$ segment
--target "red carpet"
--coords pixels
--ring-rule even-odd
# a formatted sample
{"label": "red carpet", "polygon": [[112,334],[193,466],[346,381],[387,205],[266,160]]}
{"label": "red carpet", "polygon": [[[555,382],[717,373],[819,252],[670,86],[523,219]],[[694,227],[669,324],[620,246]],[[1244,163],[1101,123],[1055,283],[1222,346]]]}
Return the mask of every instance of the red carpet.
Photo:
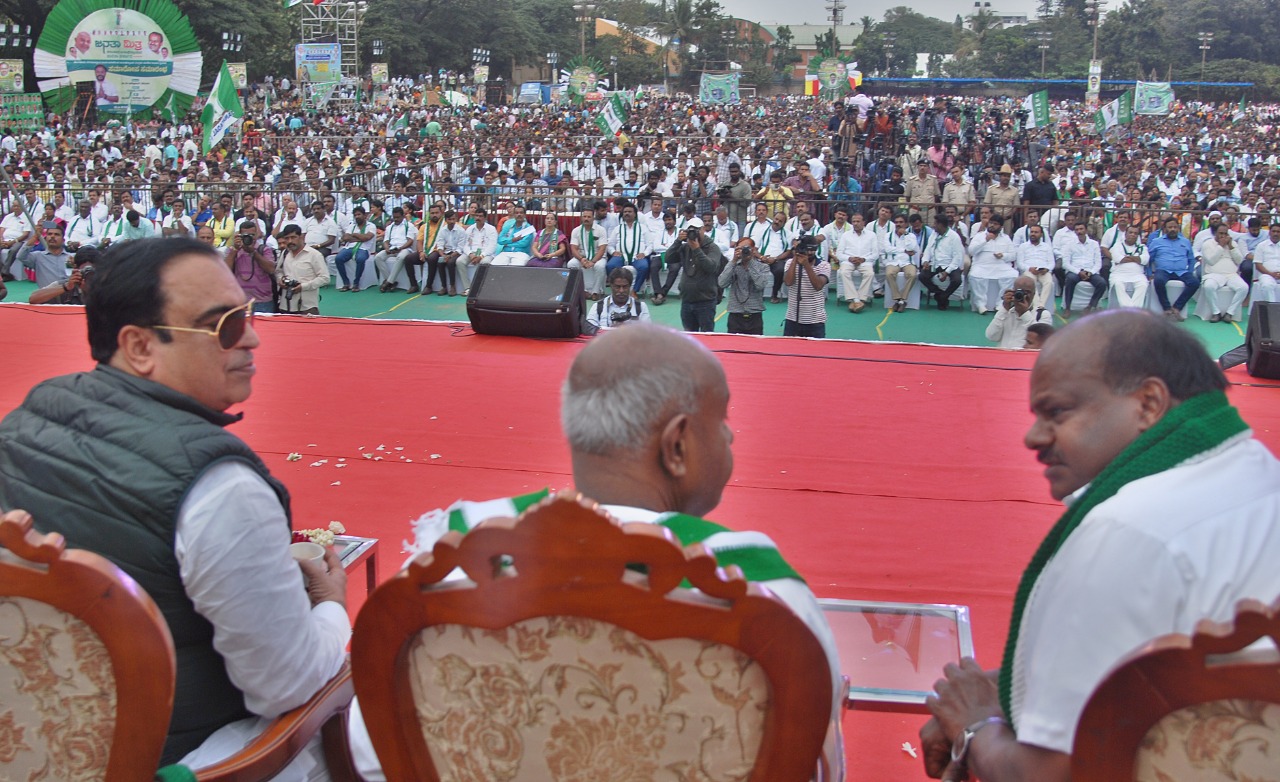
{"label": "red carpet", "polygon": [[[733,394],[730,421],[736,433],[734,477],[713,517],[729,526],[768,532],[820,597],[968,604],[971,608],[977,657],[987,667],[998,663],[1017,579],[1038,541],[1059,513],[1021,436],[1030,420],[1025,397],[1033,356],[980,349],[713,336],[704,341],[724,362]],[[558,387],[580,344],[477,336],[448,325],[403,322],[261,318],[255,391],[234,431],[249,442],[294,492],[295,525],[316,526],[340,519],[352,533],[382,538],[381,578],[394,573],[409,519],[459,498],[481,499],[569,483],[568,455],[559,432]],[[91,368],[79,309],[0,305],[0,347],[7,358],[0,387],[0,412],[13,408],[33,384],[52,375]],[[859,713],[845,718],[851,778],[860,782],[923,779],[919,762],[902,751],[903,742],[917,743],[918,716]],[[1277,449],[1280,407],[1265,383],[1234,387],[1232,397],[1261,439]],[[363,578],[351,578],[352,611],[363,597]],[[304,455],[300,462],[285,461],[294,450]],[[1251,379],[1233,370],[1237,384]]]}

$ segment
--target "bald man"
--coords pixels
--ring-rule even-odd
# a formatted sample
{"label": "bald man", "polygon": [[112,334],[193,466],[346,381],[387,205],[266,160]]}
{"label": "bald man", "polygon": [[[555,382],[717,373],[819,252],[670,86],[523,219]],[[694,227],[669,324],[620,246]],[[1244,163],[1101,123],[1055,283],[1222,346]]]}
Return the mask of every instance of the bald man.
{"label": "bald man", "polygon": [[985,333],[987,339],[1006,349],[1021,349],[1025,347],[1027,331],[1032,324],[1037,323],[1052,325],[1052,313],[1044,307],[1035,306],[1036,279],[1029,275],[1022,275],[1017,278],[1011,288],[1003,292],[1002,302]]}
{"label": "bald man", "polygon": [[[758,533],[738,533],[700,519],[696,538],[688,533],[690,517],[699,517],[715,509],[733,470],[732,432],[726,421],[730,393],[722,366],[704,346],[679,332],[651,324],[640,323],[602,333],[578,354],[561,389],[561,424],[571,451],[574,487],[620,521],[666,525],[686,545],[699,542],[719,559],[750,551],[750,557],[730,560],[741,567],[747,579],[764,585],[792,609],[812,630],[826,651],[832,676],[832,724],[823,753],[834,780],[843,779],[843,760],[839,734],[839,709],[843,688],[834,638],[815,598],[798,574],[783,560],[774,543]],[[410,558],[430,549],[449,530],[465,531],[487,518],[515,515],[549,495],[543,492],[479,503],[459,501],[447,509],[429,511],[414,522],[415,539]],[[351,742],[358,769],[368,782],[383,779],[357,708],[353,708]]]}
{"label": "bald man", "polygon": [[986,782],[1068,782],[1076,723],[1091,692],[1122,658],[1152,640],[1171,633],[1190,633],[1201,620],[1231,621],[1239,601],[1250,598],[1272,603],[1280,594],[1280,464],[1256,439],[1224,395],[1227,379],[1196,338],[1167,319],[1146,311],[1115,310],[1084,318],[1054,335],[1041,352],[1031,375],[1030,400],[1034,421],[1024,440],[1042,465],[1051,496],[1069,505],[1023,574],[1000,671],[984,672],[971,658],[946,668],[927,704],[934,717],[920,732],[929,775],[959,781],[969,774]]}

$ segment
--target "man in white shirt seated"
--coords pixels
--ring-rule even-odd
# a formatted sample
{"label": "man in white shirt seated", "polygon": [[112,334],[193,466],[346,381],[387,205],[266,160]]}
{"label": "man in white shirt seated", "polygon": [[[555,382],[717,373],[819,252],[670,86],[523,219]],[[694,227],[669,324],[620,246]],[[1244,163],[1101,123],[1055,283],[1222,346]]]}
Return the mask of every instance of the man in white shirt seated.
{"label": "man in white shirt seated", "polygon": [[1085,223],[1079,222],[1074,225],[1074,238],[1065,240],[1061,248],[1062,266],[1065,276],[1065,287],[1062,301],[1064,317],[1070,317],[1073,294],[1078,284],[1084,282],[1093,287],[1091,298],[1084,312],[1088,314],[1096,310],[1101,298],[1106,293],[1107,283],[1102,274],[1102,263],[1100,249],[1098,243],[1087,235],[1087,227]]}
{"label": "man in white shirt seated", "polygon": [[1022,349],[1026,346],[1028,329],[1034,323],[1052,324],[1053,316],[1052,311],[1035,305],[1035,280],[1028,275],[1024,275],[1017,278],[1010,289],[1003,291],[1002,300],[991,323],[986,328],[985,335],[988,340],[998,343],[999,347],[1006,349]]}
{"label": "man in white shirt seated", "polygon": [[1055,303],[1054,290],[1055,282],[1053,276],[1055,261],[1054,250],[1044,238],[1043,228],[1038,223],[1023,227],[1027,230],[1027,240],[1018,246],[1015,255],[1015,267],[1021,273],[1031,276],[1036,285],[1034,306],[1038,308],[1042,307],[1052,311]]}
{"label": "man in white shirt seated", "polygon": [[23,211],[20,199],[14,199],[8,212],[0,222],[0,251],[0,271],[12,278],[10,271],[16,261],[17,254],[21,249],[22,245],[30,235],[31,229],[30,222]]}
{"label": "man in white shirt seated", "polygon": [[66,232],[66,246],[69,251],[74,252],[83,246],[97,246],[101,237],[102,222],[95,220],[91,214],[91,202],[87,199],[81,199],[78,205],[79,209],[78,215],[69,222]]}
{"label": "man in white shirt seated", "polygon": [[631,277],[625,266],[611,270],[607,279],[611,294],[599,300],[592,306],[588,306],[587,323],[590,328],[599,331],[635,323],[650,322],[650,312],[644,302],[632,295]]}
{"label": "man in white shirt seated", "polygon": [[994,299],[995,291],[1006,291],[1019,276],[1014,265],[1016,250],[1013,242],[1003,230],[1003,219],[998,215],[991,215],[980,234],[975,226],[975,235],[971,237],[968,250],[972,259],[969,273],[970,287],[970,298],[974,309],[982,316],[988,312],[988,303]]}
{"label": "man in white shirt seated", "polygon": [[1278,282],[1280,284],[1280,222],[1270,224],[1268,231],[1268,237],[1256,246],[1254,252],[1254,264],[1255,282],[1254,297],[1255,301],[1277,301]]}
{"label": "man in white shirt seated", "polygon": [[1122,308],[1146,308],[1149,284],[1147,273],[1149,262],[1149,251],[1146,245],[1142,242],[1138,226],[1130,224],[1125,229],[1118,240],[1110,247],[1111,259],[1111,267],[1109,280],[1111,292],[1115,303]]}
{"label": "man in white shirt seated", "polygon": [[839,266],[839,273],[850,313],[861,313],[872,300],[872,287],[875,277],[875,264],[882,252],[879,239],[873,230],[865,226],[863,216],[856,212],[850,218],[851,230],[843,234],[835,253]]}
{"label": "man in white shirt seated", "polygon": [[[578,352],[561,391],[561,421],[572,457],[574,490],[599,503],[602,510],[620,521],[667,525],[678,519],[700,522],[704,535],[714,530],[715,534],[695,542],[685,531],[681,544],[700,542],[714,555],[730,549],[739,553],[745,578],[763,585],[791,609],[814,633],[828,657],[832,690],[831,703],[814,704],[814,708],[829,709],[833,720],[823,752],[834,782],[842,780],[843,759],[840,755],[839,720],[843,686],[834,637],[812,592],[767,537],[759,533],[735,531],[696,517],[710,513],[718,504],[733,469],[732,434],[726,420],[730,393],[722,366],[702,344],[667,328],[641,323],[605,332]],[[415,521],[411,555],[428,551],[455,523],[465,530],[494,515],[509,515],[548,494],[544,492],[480,503],[458,502],[449,508],[430,511]],[[368,782],[384,779],[355,703],[350,724],[351,747],[358,772]],[[675,534],[680,527],[667,526]]]}
{"label": "man in white shirt seated", "polygon": [[1192,333],[1149,311],[1117,310],[1086,317],[1053,335],[1040,354],[1031,375],[1030,400],[1034,421],[1023,440],[1042,465],[1051,496],[1068,505],[1023,574],[1000,670],[983,671],[972,658],[946,667],[927,704],[934,717],[921,731],[926,770],[931,777],[1006,782],[1068,782],[1076,727],[1087,699],[1120,660],[1161,635],[1191,633],[1200,622],[1233,620],[1239,600],[1253,599],[1272,604],[1280,594],[1280,462],[1257,440],[1224,395],[1229,382]]}

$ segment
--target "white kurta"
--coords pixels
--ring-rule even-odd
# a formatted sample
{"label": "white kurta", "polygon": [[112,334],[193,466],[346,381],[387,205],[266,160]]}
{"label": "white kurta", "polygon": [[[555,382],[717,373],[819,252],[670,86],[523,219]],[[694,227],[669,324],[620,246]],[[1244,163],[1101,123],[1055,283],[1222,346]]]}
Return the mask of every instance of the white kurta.
{"label": "white kurta", "polygon": [[1191,632],[1200,620],[1226,621],[1233,618],[1237,601],[1250,597],[1271,604],[1280,594],[1280,466],[1265,446],[1248,435],[1167,471],[1135,481],[1093,509],[1043,570],[1029,599],[1024,615],[1014,663],[1012,712],[1020,742],[1069,754],[1082,707],[1105,674],[1122,658],[1158,636]]}

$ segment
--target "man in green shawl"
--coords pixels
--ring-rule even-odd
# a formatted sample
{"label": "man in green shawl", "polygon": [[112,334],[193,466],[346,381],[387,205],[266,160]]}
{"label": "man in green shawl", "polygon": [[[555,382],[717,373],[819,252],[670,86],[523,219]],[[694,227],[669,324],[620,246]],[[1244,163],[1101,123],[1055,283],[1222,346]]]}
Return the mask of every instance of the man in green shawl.
{"label": "man in green shawl", "polygon": [[[605,332],[580,351],[561,389],[561,422],[571,452],[574,490],[601,504],[602,510],[620,521],[658,524],[669,529],[684,546],[699,542],[723,565],[737,565],[748,580],[765,586],[809,626],[827,653],[832,681],[832,701],[813,706],[831,711],[832,723],[824,749],[829,782],[843,780],[843,755],[839,732],[840,702],[844,691],[834,636],[813,594],[767,536],[760,533],[735,531],[700,517],[716,508],[733,469],[732,433],[727,421],[729,389],[721,363],[700,343],[681,333],[645,322]],[[458,502],[448,508],[428,512],[414,522],[414,540],[409,546],[411,557],[430,549],[448,530],[466,532],[486,518],[514,516],[549,495],[547,490],[484,502]],[[356,705],[349,735],[357,769],[368,782],[383,779]]]}
{"label": "man in green shawl", "polygon": [[1086,318],[1057,333],[1039,356],[1031,377],[1030,401],[1035,420],[1024,440],[1043,465],[1052,495],[1068,506],[1031,559],[1016,593],[1010,631],[1000,671],[984,672],[971,658],[946,668],[927,704],[935,717],[920,731],[929,775],[957,781],[971,773],[985,782],[1068,782],[1076,722],[1090,694],[1115,664],[1150,640],[1172,633],[1190,633],[1200,620],[1230,621],[1240,599],[1276,600],[1280,588],[1280,463],[1252,434],[1224,394],[1228,382],[1200,344],[1185,330],[1145,311],[1118,310]]}

